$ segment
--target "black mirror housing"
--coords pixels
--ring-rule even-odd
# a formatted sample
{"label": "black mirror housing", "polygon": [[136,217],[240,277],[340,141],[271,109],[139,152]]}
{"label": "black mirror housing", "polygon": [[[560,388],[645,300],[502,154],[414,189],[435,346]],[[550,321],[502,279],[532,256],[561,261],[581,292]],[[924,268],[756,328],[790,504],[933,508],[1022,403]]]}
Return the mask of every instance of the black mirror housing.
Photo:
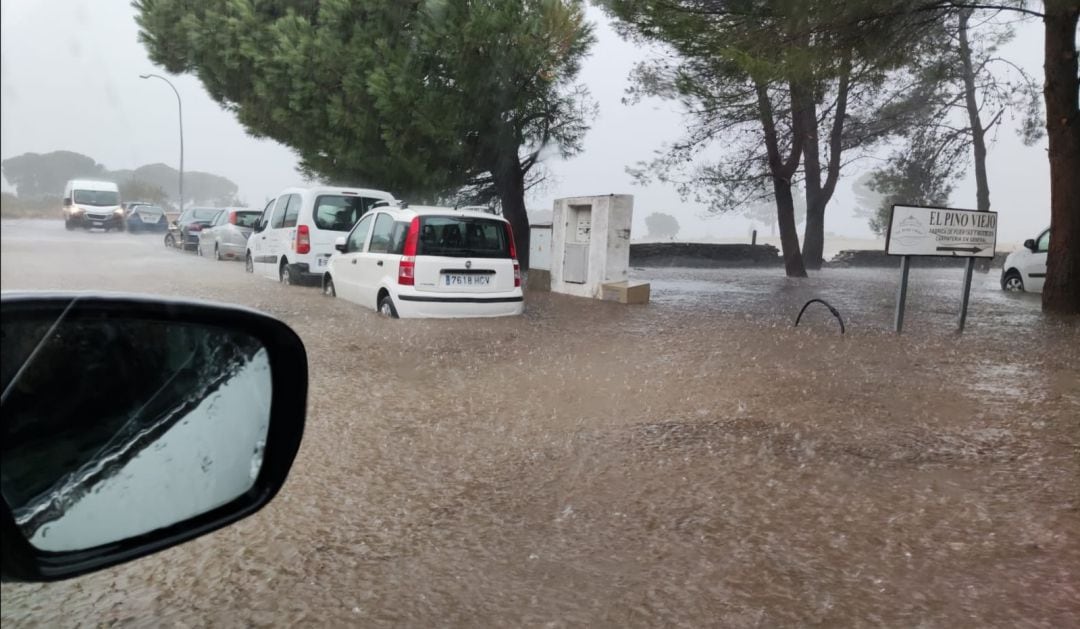
{"label": "black mirror housing", "polygon": [[[5,581],[40,582],[62,580],[136,559],[199,537],[251,515],[270,502],[283,485],[302,440],[308,381],[306,350],[296,333],[285,323],[254,310],[205,302],[113,294],[57,293],[9,293],[0,298],[5,350],[34,348],[24,360],[5,358],[4,396],[0,403],[5,441],[4,468],[3,507],[0,516],[0,578]],[[119,446],[134,444],[126,463],[115,459],[118,432],[110,427],[122,424],[113,415],[69,414],[43,401],[41,406],[54,413],[43,415],[64,429],[64,438],[83,447],[96,473],[109,464],[118,470],[156,449],[176,447],[170,454],[185,455],[191,468],[190,436],[167,439],[179,426],[202,421],[199,439],[221,439],[237,426],[235,406],[204,419],[192,418],[202,402],[211,407],[229,390],[237,401],[251,399],[251,392],[264,392],[258,401],[261,431],[247,431],[258,438],[256,454],[246,448],[244,457],[216,459],[213,466],[201,471],[215,481],[236,481],[238,469],[244,482],[222,502],[210,498],[160,525],[150,517],[150,530],[119,531],[105,543],[91,542],[90,547],[81,547],[82,540],[98,539],[80,530],[80,515],[68,515],[67,509],[121,476],[117,472],[88,481],[67,475],[54,485],[48,472],[63,473],[67,468],[36,456],[10,457],[28,431],[46,432],[29,419],[37,408],[35,383],[58,381],[54,369],[34,363],[46,342],[56,337],[62,351],[73,333],[101,330],[141,332],[143,322],[155,332],[182,332],[178,338],[191,339],[191,331],[213,331],[204,344],[176,343],[184,357],[193,346],[204,361],[174,367],[172,362],[155,362],[162,354],[140,356],[143,343],[127,353],[137,366],[164,364],[159,375],[178,391],[190,391],[178,374],[202,373],[198,366],[214,365],[220,377],[202,390],[202,401],[178,407],[159,403],[146,426],[168,417],[157,437],[140,441],[145,432]],[[162,488],[145,463],[130,485],[147,496]],[[230,335],[243,340],[246,353],[233,351],[236,363],[219,359]],[[56,540],[58,527],[70,516],[68,530],[78,531],[71,546]],[[52,510],[33,536],[26,523],[29,516],[40,517],[42,505]],[[251,381],[245,373],[256,373],[269,390],[245,386]],[[94,369],[93,357],[79,356],[75,369]],[[74,396],[73,403],[82,404],[76,391],[57,391],[55,397]],[[49,444],[54,437],[34,435],[33,445]],[[161,391],[150,390],[147,405],[161,400]],[[111,508],[113,502],[97,497],[99,510]],[[258,366],[248,370],[250,356],[258,357]],[[42,335],[25,335],[30,330],[49,330]],[[53,529],[47,543],[42,543],[50,525]],[[119,391],[128,383],[117,377]],[[109,449],[95,448],[107,440]],[[92,439],[80,437],[97,430]]]}
{"label": "black mirror housing", "polygon": [[1034,239],[1028,239],[1024,241],[1023,246],[1033,252],[1037,250],[1036,244]]}
{"label": "black mirror housing", "polygon": [[335,247],[336,250],[341,253],[347,253],[347,244],[336,244]]}
{"label": "black mirror housing", "polygon": [[72,198],[70,197],[65,197],[63,200],[63,206],[67,207],[72,205]]}

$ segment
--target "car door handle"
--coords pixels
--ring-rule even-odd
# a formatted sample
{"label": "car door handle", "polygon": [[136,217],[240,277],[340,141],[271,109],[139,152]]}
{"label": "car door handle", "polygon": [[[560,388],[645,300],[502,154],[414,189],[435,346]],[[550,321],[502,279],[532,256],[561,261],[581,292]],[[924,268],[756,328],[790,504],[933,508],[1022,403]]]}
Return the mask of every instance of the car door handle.
{"label": "car door handle", "polygon": [[357,264],[357,261],[354,257],[351,261],[352,264]]}
{"label": "car door handle", "polygon": [[381,260],[376,262],[377,266],[383,266],[383,261]]}

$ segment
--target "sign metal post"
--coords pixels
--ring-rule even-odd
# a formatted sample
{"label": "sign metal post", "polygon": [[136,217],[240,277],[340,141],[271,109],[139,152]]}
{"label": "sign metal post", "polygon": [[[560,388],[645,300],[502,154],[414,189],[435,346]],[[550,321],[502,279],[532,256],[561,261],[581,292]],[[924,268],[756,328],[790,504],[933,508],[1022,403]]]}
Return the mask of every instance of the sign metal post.
{"label": "sign metal post", "polygon": [[894,323],[895,332],[899,335],[902,331],[906,301],[906,297],[909,273],[910,265],[910,256],[903,256],[901,260],[901,278],[898,290],[897,301]]}
{"label": "sign metal post", "polygon": [[959,314],[958,325],[958,332],[961,333],[964,331],[966,320],[975,259],[969,257],[966,262],[961,306]]}

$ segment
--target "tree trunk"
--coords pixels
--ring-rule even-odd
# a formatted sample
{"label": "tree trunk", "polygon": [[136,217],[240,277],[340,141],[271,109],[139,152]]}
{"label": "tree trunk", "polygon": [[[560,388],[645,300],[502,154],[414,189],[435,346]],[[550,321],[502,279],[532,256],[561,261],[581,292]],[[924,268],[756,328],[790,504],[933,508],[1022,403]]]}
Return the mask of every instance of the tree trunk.
{"label": "tree trunk", "polygon": [[793,127],[791,154],[785,159],[781,155],[773,111],[767,84],[755,80],[759,111],[759,117],[762,124],[777,208],[777,217],[780,229],[781,245],[787,277],[807,277],[800,249],[797,228],[794,215],[794,206],[791,190],[791,179],[797,167],[802,151],[803,140],[801,112],[796,105],[804,103],[801,99],[798,88],[792,87]]}
{"label": "tree trunk", "polygon": [[513,231],[517,256],[522,272],[528,271],[529,265],[530,241],[531,230],[524,200],[524,176],[519,165],[516,160],[493,173],[495,186],[499,194],[503,215],[509,222]]}
{"label": "tree trunk", "polygon": [[782,251],[784,259],[786,275],[790,277],[808,277],[800,250],[797,226],[795,219],[793,198],[790,183],[779,178],[773,177],[774,193],[776,199]]}
{"label": "tree trunk", "polygon": [[810,270],[818,270],[822,267],[824,228],[824,212],[826,201],[822,196],[822,189],[819,139],[817,124],[817,103],[812,103],[806,109],[804,116],[806,128],[806,135],[803,148],[803,163],[805,182],[806,213],[802,253],[806,268]]}
{"label": "tree trunk", "polygon": [[824,225],[824,212],[835,191],[840,171],[843,133],[850,84],[851,66],[851,51],[846,51],[841,61],[841,68],[837,86],[837,97],[833,121],[829,133],[829,157],[826,179],[822,181],[816,104],[812,103],[804,109],[806,136],[803,153],[806,179],[806,223],[804,229],[803,256],[807,269],[819,270],[823,262]]}
{"label": "tree trunk", "polygon": [[1044,21],[1045,35],[1045,82],[1044,93],[1046,108],[1051,182],[1051,236],[1047,261],[1047,274],[1042,297],[1043,311],[1080,315],[1080,85],[1076,41],[1076,33],[1080,8],[1074,0],[1046,0]]}
{"label": "tree trunk", "polygon": [[987,151],[985,141],[985,131],[981,122],[975,83],[975,74],[972,63],[968,34],[969,21],[974,9],[966,8],[960,10],[958,31],[959,49],[965,93],[965,104],[971,130],[977,192],[977,210],[982,211],[990,211],[990,202],[986,162]]}

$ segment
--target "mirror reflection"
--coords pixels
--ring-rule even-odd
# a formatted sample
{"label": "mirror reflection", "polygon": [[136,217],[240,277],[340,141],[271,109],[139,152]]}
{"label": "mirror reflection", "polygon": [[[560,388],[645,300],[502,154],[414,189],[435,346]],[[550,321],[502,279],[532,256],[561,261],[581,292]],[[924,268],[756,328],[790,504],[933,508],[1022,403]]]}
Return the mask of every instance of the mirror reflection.
{"label": "mirror reflection", "polygon": [[3,418],[0,433],[0,489],[25,537],[37,548],[48,551],[80,550],[114,542],[184,521],[236,499],[252,487],[260,469],[269,423],[272,382],[267,352],[259,341],[244,332],[206,325],[108,317],[55,318],[9,317],[2,322],[0,364]]}

